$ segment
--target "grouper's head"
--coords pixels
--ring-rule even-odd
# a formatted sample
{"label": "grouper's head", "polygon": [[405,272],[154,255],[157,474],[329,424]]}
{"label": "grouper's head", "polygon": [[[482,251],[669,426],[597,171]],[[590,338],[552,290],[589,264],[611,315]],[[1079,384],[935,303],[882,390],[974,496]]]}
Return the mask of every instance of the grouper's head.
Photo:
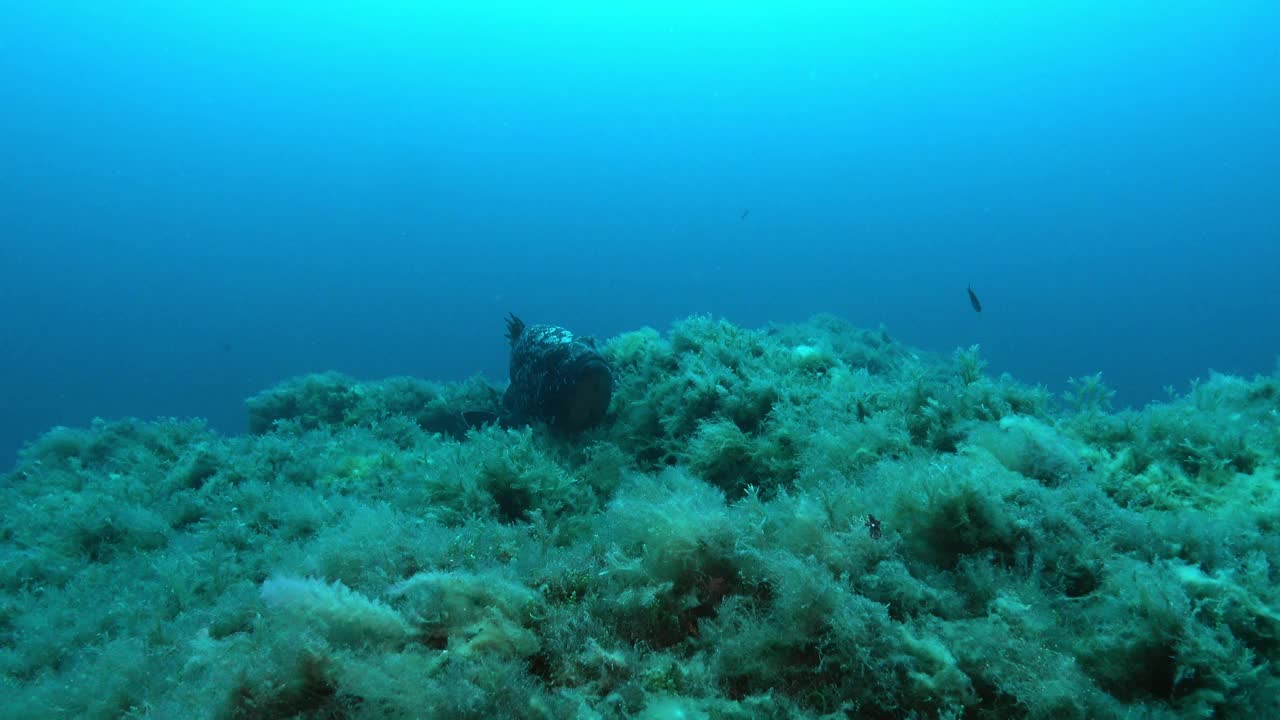
{"label": "grouper's head", "polygon": [[551,413],[553,426],[562,431],[576,432],[598,425],[605,417],[612,395],[612,374],[603,357],[592,348],[582,348],[565,360],[559,370],[559,382],[552,402],[555,406]]}

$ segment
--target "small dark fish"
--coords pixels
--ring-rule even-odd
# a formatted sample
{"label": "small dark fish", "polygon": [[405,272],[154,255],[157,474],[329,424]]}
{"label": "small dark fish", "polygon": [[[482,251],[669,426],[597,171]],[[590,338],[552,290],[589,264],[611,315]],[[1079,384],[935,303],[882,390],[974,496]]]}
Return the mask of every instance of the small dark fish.
{"label": "small dark fish", "polygon": [[979,299],[971,287],[968,287],[967,290],[970,301],[974,311],[980,313],[982,312],[982,306]]}
{"label": "small dark fish", "polygon": [[858,422],[864,422],[870,415],[861,399],[857,399],[856,402],[856,415]]}
{"label": "small dark fish", "polygon": [[746,209],[741,213],[740,220],[745,220],[748,216],[750,212],[750,209]]}
{"label": "small dark fish", "polygon": [[882,526],[881,521],[874,516],[869,514],[865,522],[865,526],[868,528],[870,539],[877,540],[882,537]]}

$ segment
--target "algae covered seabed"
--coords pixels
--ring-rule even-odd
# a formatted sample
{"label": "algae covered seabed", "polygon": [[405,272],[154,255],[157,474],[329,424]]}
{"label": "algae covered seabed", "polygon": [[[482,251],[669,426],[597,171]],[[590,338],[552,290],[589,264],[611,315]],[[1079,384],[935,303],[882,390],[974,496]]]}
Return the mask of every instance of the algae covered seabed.
{"label": "algae covered seabed", "polygon": [[754,331],[696,316],[663,333],[643,328],[601,346],[616,373],[615,395],[605,425],[578,437],[558,437],[540,428],[466,428],[462,411],[493,408],[502,390],[483,381],[438,383],[404,377],[368,383],[332,373],[292,379],[249,399],[250,434],[226,438],[197,421],[98,421],[88,428],[56,428],[30,444],[0,484],[0,713],[6,718],[1087,718],[1280,717],[1280,484],[1280,378],[1214,376],[1141,411],[1112,412],[1099,377],[1081,377],[1064,397],[986,372],[977,347],[938,358],[830,317]]}

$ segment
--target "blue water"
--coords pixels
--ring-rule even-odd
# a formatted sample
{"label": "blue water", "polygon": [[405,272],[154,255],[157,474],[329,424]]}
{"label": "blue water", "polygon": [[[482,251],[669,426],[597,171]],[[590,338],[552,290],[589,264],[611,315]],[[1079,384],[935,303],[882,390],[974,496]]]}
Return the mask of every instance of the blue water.
{"label": "blue water", "polygon": [[[228,433],[244,429],[243,398],[290,375],[333,368],[359,377],[505,375],[504,313],[605,336],[706,311],[749,327],[830,312],[939,353],[979,342],[993,369],[1060,390],[1068,377],[1101,371],[1122,404],[1144,404],[1208,371],[1273,372],[1280,338],[1280,2],[924,2],[752,3],[82,2],[6,3],[0,28],[0,469],[22,443],[54,424],[84,424],[95,416],[203,416]],[[969,309],[966,284],[982,296],[984,313]]]}

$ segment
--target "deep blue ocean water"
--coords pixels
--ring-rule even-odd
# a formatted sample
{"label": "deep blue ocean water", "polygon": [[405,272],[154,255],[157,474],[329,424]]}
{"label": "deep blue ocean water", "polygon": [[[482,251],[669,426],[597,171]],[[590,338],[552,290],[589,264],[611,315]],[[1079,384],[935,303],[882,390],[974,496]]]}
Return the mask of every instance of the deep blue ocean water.
{"label": "deep blue ocean water", "polygon": [[[1062,390],[1068,377],[1101,371],[1122,404],[1142,405],[1206,372],[1273,373],[1280,339],[1280,2],[603,2],[140,2],[6,2],[0,18],[0,469],[9,467],[18,446],[54,424],[83,425],[95,416],[203,416],[227,433],[244,430],[243,398],[291,375],[331,369],[370,379],[399,373],[437,379],[506,375],[505,313],[603,336],[707,312],[749,327],[829,312],[937,353],[979,343],[993,370]],[[981,316],[969,309],[967,284],[983,298]]]}

